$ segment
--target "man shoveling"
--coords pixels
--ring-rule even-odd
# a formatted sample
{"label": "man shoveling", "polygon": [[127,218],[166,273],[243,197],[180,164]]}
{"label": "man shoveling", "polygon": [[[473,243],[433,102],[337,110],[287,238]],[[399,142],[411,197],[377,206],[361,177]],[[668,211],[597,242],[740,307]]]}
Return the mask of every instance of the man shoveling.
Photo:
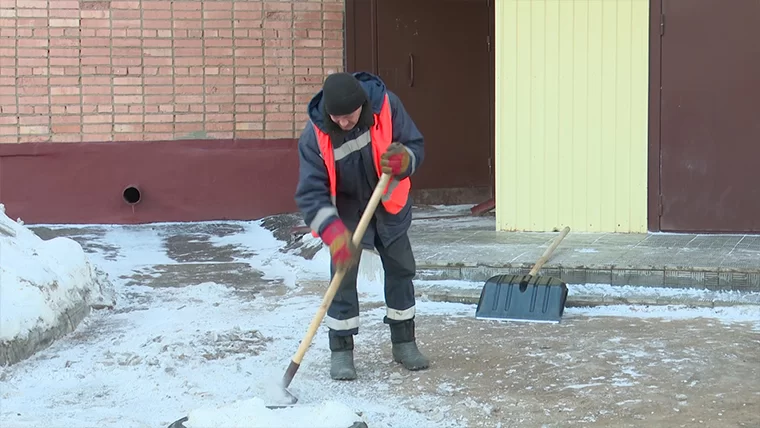
{"label": "man shoveling", "polygon": [[393,359],[409,370],[426,369],[430,360],[419,351],[415,339],[415,300],[412,280],[416,272],[416,264],[408,236],[411,221],[410,178],[419,167],[424,157],[423,137],[395,94],[388,89],[379,77],[365,72],[353,73],[335,73],[327,77],[322,88],[308,103],[308,121],[299,139],[299,178],[295,199],[307,225],[329,248],[331,256],[331,276],[339,269],[346,268],[346,274],[326,314],[325,322],[329,330],[329,347],[331,351],[331,375],[333,379],[349,380],[357,378],[353,357],[354,335],[358,334],[359,320],[359,307],[356,283],[361,249],[351,244],[352,234],[382,173],[389,173],[393,177],[362,239],[362,248],[375,248],[380,255],[385,275],[384,293],[387,312],[383,321],[390,326]]}

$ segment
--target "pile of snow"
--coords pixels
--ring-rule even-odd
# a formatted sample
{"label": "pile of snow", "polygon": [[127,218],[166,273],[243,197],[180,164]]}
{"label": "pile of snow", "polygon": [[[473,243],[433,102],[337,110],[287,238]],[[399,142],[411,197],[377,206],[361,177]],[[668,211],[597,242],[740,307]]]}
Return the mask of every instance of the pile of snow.
{"label": "pile of snow", "polygon": [[269,409],[261,398],[244,399],[225,406],[203,408],[190,412],[188,420],[182,424],[187,428],[221,426],[219,427],[264,428],[276,427],[281,428],[299,428],[303,427],[320,428],[349,428],[357,422],[363,422],[350,408],[336,401],[330,400],[324,402],[320,405],[302,405],[288,406],[277,409]]}
{"label": "pile of snow", "polygon": [[0,343],[27,338],[30,332],[36,329],[46,330],[55,326],[61,314],[82,305],[114,306],[114,291],[105,274],[94,269],[80,245],[72,239],[59,237],[45,241],[20,223],[12,220],[6,215],[4,205],[0,204]]}
{"label": "pile of snow", "polygon": [[[255,222],[237,222],[233,224],[242,226],[244,232],[218,237],[212,237],[209,241],[215,245],[222,246],[228,245],[245,248],[256,253],[254,260],[248,259],[240,260],[248,263],[255,269],[264,273],[263,279],[282,280],[283,284],[289,287],[297,287],[299,282],[313,280],[330,281],[330,253],[328,248],[319,237],[314,237],[309,233],[302,236],[299,251],[284,250],[283,242],[277,239],[272,232],[262,227],[259,220]],[[374,250],[364,250],[361,255],[357,277],[357,283],[360,290],[364,288],[378,291],[383,295],[384,271],[379,254]],[[309,260],[298,254],[304,250],[315,252]]]}

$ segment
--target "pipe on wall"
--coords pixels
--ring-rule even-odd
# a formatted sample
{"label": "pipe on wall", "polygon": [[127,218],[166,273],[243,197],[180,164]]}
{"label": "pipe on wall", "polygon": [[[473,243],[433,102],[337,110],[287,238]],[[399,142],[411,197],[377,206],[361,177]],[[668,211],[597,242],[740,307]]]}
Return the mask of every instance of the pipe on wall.
{"label": "pipe on wall", "polygon": [[138,204],[141,200],[142,194],[138,186],[136,185],[130,185],[125,187],[122,193],[122,197],[125,202],[129,205],[134,205]]}

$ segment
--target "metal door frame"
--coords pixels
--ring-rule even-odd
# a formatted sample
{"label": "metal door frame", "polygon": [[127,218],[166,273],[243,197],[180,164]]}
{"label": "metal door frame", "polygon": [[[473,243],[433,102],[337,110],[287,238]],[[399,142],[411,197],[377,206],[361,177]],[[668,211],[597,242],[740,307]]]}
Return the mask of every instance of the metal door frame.
{"label": "metal door frame", "polygon": [[648,114],[648,166],[647,181],[648,185],[647,198],[647,227],[650,232],[661,232],[662,197],[661,186],[661,87],[662,80],[661,71],[662,32],[664,28],[664,18],[662,12],[662,0],[650,0],[649,51],[649,91]]}

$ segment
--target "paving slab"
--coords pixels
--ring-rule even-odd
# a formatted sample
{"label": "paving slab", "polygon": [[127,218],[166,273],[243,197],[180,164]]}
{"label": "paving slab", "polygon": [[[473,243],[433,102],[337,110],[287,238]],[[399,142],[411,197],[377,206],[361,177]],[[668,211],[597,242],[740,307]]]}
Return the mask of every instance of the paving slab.
{"label": "paving slab", "polygon": [[[618,285],[679,287],[760,292],[760,235],[736,235],[656,233],[599,233],[577,232],[571,230],[542,269],[541,274],[556,276],[569,283],[578,284],[596,283]],[[558,232],[501,232],[495,230],[495,216],[491,214],[477,217],[469,216],[469,206],[425,207],[416,208],[410,234],[421,278],[483,281],[496,274],[526,274],[558,234]]]}

